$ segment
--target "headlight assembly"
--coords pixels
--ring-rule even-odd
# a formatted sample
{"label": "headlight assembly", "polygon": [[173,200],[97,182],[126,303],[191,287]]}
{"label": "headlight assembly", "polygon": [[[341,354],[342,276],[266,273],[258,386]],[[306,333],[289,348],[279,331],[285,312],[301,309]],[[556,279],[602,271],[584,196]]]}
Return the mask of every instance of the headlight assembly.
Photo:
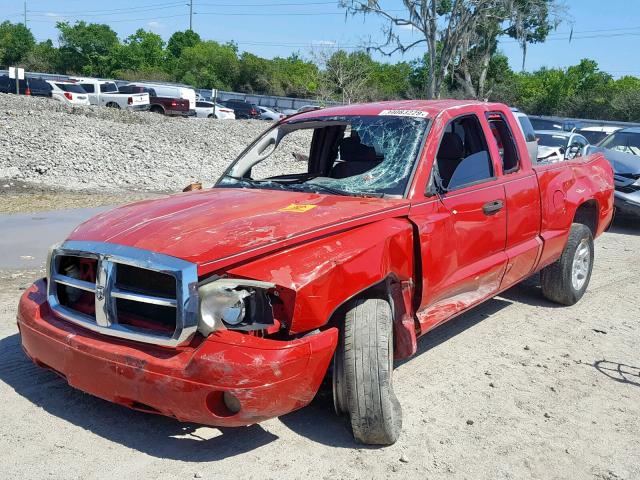
{"label": "headlight assembly", "polygon": [[214,331],[222,329],[247,330],[259,330],[268,328],[274,324],[274,320],[270,297],[276,287],[273,283],[249,280],[221,278],[202,284],[198,290],[200,301],[198,330],[202,335],[207,336]]}

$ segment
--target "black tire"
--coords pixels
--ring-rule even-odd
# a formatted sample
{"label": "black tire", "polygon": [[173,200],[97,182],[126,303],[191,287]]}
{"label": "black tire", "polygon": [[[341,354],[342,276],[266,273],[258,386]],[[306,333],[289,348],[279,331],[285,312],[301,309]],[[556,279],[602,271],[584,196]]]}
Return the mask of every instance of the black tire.
{"label": "black tire", "polygon": [[114,102],[110,102],[105,105],[109,108],[120,109],[120,105]]}
{"label": "black tire", "polygon": [[349,307],[344,317],[344,326],[334,358],[333,379],[334,404],[338,414],[345,413],[349,415],[353,434],[356,440],[365,444],[389,445],[396,442],[402,429],[402,409],[393,390],[392,380],[393,366],[393,324],[391,308],[387,301],[373,298],[356,300]]}
{"label": "black tire", "polygon": [[151,107],[150,108],[150,112],[160,114],[164,114],[165,112],[163,108],[159,106],[155,105]]}
{"label": "black tire", "polygon": [[[559,260],[541,270],[541,283],[543,295],[548,299],[557,303],[570,306],[578,302],[584,294],[588,286],[593,268],[594,252],[593,238],[590,229],[583,224],[573,223],[570,230],[568,242]],[[583,255],[578,254],[578,249],[582,252],[588,252],[588,262],[577,259]],[[576,275],[574,279],[574,269],[576,269],[576,261],[580,264],[576,271]],[[579,280],[578,285],[574,280]]]}

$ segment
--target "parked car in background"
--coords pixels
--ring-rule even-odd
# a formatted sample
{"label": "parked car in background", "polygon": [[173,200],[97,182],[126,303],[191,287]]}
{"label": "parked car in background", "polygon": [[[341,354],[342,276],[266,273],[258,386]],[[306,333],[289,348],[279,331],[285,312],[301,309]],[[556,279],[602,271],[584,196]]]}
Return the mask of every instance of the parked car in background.
{"label": "parked car in background", "polygon": [[62,81],[46,81],[52,88],[51,94],[52,98],[61,102],[74,105],[91,105],[87,94],[83,88],[78,84],[74,82]]}
{"label": "parked car in background", "polygon": [[601,152],[612,165],[614,172],[615,192],[614,192],[616,212],[623,216],[632,216],[640,219],[640,127],[631,127],[617,130],[608,136],[597,145],[589,148],[588,152]]}
{"label": "parked car in background", "polygon": [[100,80],[92,78],[73,78],[85,91],[92,105],[104,106],[117,109],[142,110],[148,110],[150,105],[148,93],[132,93],[130,94],[120,93],[116,83],[112,81]]}
{"label": "parked car in background", "polygon": [[[152,89],[156,96],[161,99],[171,99],[176,100],[176,105],[167,105],[166,102],[160,108],[160,102],[156,108],[151,110],[157,113],[171,114],[170,111],[176,109],[182,112],[184,107],[184,102],[178,102],[178,100],[187,100],[187,104],[186,113],[180,113],[178,115],[191,116],[196,114],[195,108],[196,104],[196,93],[194,89],[190,87],[181,85],[147,82],[131,82],[126,86],[134,86]],[[178,113],[172,113],[177,115]]]}
{"label": "parked car in background", "polygon": [[[28,78],[19,81],[19,94],[25,95],[38,96],[51,97],[52,89],[51,85],[43,79],[31,77],[26,77]],[[16,80],[10,78],[6,75],[2,75],[0,78],[0,93],[16,93]]]}
{"label": "parked car in background", "polygon": [[531,116],[529,118],[532,125],[536,131],[541,130],[559,130],[570,131],[581,128],[581,122],[579,121],[568,119],[554,119]]}
{"label": "parked car in background", "polygon": [[196,101],[196,116],[199,118],[230,119],[234,119],[236,118],[235,114],[233,110],[222,105],[211,102],[200,100],[202,101]]}
{"label": "parked car in background", "polygon": [[588,140],[591,145],[595,145],[604,139],[604,138],[622,128],[623,127],[611,126],[588,126],[590,127],[585,127],[578,130],[576,132],[584,136]]}
{"label": "parked car in background", "polygon": [[527,145],[527,149],[531,162],[535,164],[538,157],[538,141],[533,127],[528,116],[524,113],[515,108],[511,108],[513,114],[517,120],[521,131]]}
{"label": "parked car in background", "polygon": [[260,114],[259,118],[263,120],[279,120],[286,117],[284,113],[277,112],[267,107],[262,106],[258,106],[258,111],[259,109]]}
{"label": "parked car in background", "polygon": [[259,118],[260,114],[256,106],[244,100],[238,99],[231,99],[224,101],[219,102],[229,108],[233,110],[237,119],[254,119]]}
{"label": "parked car in background", "polygon": [[288,116],[300,113],[317,110],[321,109],[322,107],[316,105],[308,104],[310,105],[305,105],[296,109],[284,109],[283,112],[286,116]]}
{"label": "parked car in background", "polygon": [[538,162],[553,163],[565,160],[569,160],[586,154],[586,149],[589,143],[585,137],[579,134],[575,133],[558,130],[543,130],[535,132],[538,139]]}
{"label": "parked car in background", "polygon": [[119,92],[128,94],[137,93],[147,93],[149,96],[149,101],[150,105],[149,110],[154,113],[162,114],[170,116],[190,116],[190,104],[189,100],[178,98],[166,97],[158,96],[156,91],[154,88],[144,85],[129,84],[119,87]]}

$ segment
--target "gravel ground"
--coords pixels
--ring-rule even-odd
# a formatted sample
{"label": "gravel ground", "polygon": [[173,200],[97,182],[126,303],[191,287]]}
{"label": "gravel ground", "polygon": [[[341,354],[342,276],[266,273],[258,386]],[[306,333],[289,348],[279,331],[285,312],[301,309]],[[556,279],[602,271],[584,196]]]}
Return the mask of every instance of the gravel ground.
{"label": "gravel ground", "polygon": [[55,374],[35,367],[22,353],[15,324],[15,310],[21,290],[43,272],[34,270],[0,272],[0,466],[1,478],[76,479],[151,478],[155,479],[288,478],[336,479],[340,478],[553,479],[631,480],[640,478],[640,329],[637,297],[640,286],[640,227],[621,223],[597,241],[595,269],[587,295],[574,307],[559,307],[542,299],[535,278],[434,331],[421,340],[417,356],[396,366],[394,384],[404,410],[404,427],[398,443],[386,448],[368,448],[354,444],[344,422],[333,415],[328,391],[320,394],[308,408],[248,428],[219,429],[179,423],[170,419],[128,410],[74,390]]}
{"label": "gravel ground", "polygon": [[[271,124],[264,121],[251,120],[221,121],[191,118],[171,118],[147,112],[133,112],[95,107],[72,107],[50,99],[0,94],[0,180],[4,186],[13,181],[35,183],[45,187],[97,191],[146,191],[161,192],[178,191],[196,180],[210,185],[247,145]],[[286,166],[295,163],[291,154],[300,145],[295,140],[274,155],[274,159]],[[298,137],[302,143],[305,137]]]}

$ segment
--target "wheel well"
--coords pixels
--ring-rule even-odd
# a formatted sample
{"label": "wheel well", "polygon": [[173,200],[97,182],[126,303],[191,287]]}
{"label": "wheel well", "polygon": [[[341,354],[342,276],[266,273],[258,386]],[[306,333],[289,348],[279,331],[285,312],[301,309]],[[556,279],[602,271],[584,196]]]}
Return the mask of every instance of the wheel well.
{"label": "wheel well", "polygon": [[164,111],[165,111],[163,107],[159,105],[153,105],[150,107],[150,111],[156,113],[163,113],[164,115]]}
{"label": "wheel well", "polygon": [[339,320],[343,316],[348,305],[355,300],[363,298],[378,298],[386,300],[390,303],[393,310],[393,300],[391,296],[389,287],[392,280],[388,278],[386,278],[378,282],[365,288],[354,295],[344,300],[332,313],[327,324],[333,326],[340,326]]}
{"label": "wheel well", "polygon": [[598,205],[596,200],[590,200],[581,204],[576,211],[574,218],[574,223],[579,223],[584,225],[588,227],[591,231],[593,237],[595,237],[597,231],[598,223]]}
{"label": "wheel well", "polygon": [[340,306],[335,309],[326,325],[329,326],[342,328],[341,320],[344,316],[349,305],[355,300],[365,298],[376,298],[384,300],[388,302],[391,308],[394,327],[393,330],[395,359],[407,358],[411,356],[415,353],[417,347],[416,342],[416,335],[418,328],[414,322],[408,325],[402,320],[410,313],[406,311],[404,302],[402,296],[402,282],[394,275],[392,274],[374,284],[367,287],[351,297],[343,301]]}

